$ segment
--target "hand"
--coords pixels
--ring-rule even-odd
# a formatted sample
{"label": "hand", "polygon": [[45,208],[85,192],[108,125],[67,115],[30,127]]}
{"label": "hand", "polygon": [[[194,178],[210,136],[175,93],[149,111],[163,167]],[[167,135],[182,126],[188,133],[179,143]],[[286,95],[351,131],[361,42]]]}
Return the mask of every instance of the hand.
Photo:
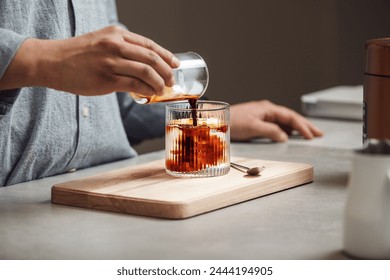
{"label": "hand", "polygon": [[265,137],[278,142],[283,142],[288,140],[288,136],[293,130],[297,130],[304,138],[309,139],[316,137],[322,136],[322,132],[305,118],[299,114],[292,110],[282,106],[276,105],[266,100],[261,101],[256,101],[232,105],[230,109],[231,139],[241,141],[248,140],[259,137]]}
{"label": "hand", "polygon": [[173,86],[173,77],[172,68],[179,67],[179,62],[174,55],[151,40],[116,26],[111,26],[94,32],[64,40],[49,40],[27,39],[21,46],[0,82],[0,89],[12,88],[26,86],[42,86],[82,95],[99,95],[117,91],[137,92],[147,96],[161,94],[165,86]]}

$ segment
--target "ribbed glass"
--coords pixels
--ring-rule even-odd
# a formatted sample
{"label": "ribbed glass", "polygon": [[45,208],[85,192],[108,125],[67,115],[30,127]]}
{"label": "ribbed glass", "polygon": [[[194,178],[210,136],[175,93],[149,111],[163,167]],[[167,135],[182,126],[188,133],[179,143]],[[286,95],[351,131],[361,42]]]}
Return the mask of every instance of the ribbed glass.
{"label": "ribbed glass", "polygon": [[165,141],[166,161],[166,169],[167,173],[174,176],[201,177],[217,176],[227,174],[230,168],[230,137],[229,114],[229,104],[223,102],[211,101],[197,101],[196,106],[196,110],[191,108],[189,102],[185,101],[169,104],[166,108],[166,137]]}

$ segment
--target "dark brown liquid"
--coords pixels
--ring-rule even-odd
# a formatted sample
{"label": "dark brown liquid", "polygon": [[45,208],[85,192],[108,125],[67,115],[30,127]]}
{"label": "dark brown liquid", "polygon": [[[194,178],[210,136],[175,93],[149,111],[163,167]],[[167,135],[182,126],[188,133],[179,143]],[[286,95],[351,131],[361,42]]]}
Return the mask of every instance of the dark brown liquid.
{"label": "dark brown liquid", "polygon": [[165,87],[163,94],[164,95],[158,95],[146,96],[142,94],[130,92],[129,94],[136,100],[142,98],[143,100],[142,104],[156,103],[159,102],[168,102],[184,100],[195,99],[193,94],[181,93],[176,92],[170,87]]}
{"label": "dark brown liquid", "polygon": [[143,98],[145,102],[143,103],[146,104],[160,102],[168,102],[184,100],[188,100],[192,110],[192,115],[193,125],[197,127],[197,98],[194,98],[194,96],[189,94],[181,93],[179,94],[173,91],[173,89],[169,87],[165,87],[164,92],[164,94],[160,96],[155,95],[151,96],[145,96],[141,94],[133,93],[131,92],[130,94],[134,99]]}
{"label": "dark brown liquid", "polygon": [[191,111],[193,123],[193,126],[197,126],[197,99],[188,99],[189,105],[190,103],[191,109],[193,111]]}
{"label": "dark brown liquid", "polygon": [[172,139],[168,139],[168,141],[174,141],[173,148],[169,151],[169,155],[166,160],[166,166],[170,171],[179,172],[193,172],[203,170],[210,166],[215,166],[221,163],[227,162],[226,143],[225,139],[220,137],[217,132],[227,133],[228,127],[227,125],[223,125],[207,124],[199,120],[196,126],[191,123],[191,119],[183,119],[188,123],[173,124],[166,127],[166,131],[168,138],[171,135],[180,135]]}

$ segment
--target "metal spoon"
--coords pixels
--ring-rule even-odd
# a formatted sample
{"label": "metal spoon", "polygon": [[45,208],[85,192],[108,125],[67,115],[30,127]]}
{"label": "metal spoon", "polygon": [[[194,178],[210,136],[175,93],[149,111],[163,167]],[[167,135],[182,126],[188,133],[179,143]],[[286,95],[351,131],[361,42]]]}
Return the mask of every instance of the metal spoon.
{"label": "metal spoon", "polygon": [[232,167],[236,169],[246,173],[251,176],[255,176],[257,175],[265,169],[265,166],[258,167],[254,167],[250,168],[236,163],[231,162],[230,164],[231,166]]}

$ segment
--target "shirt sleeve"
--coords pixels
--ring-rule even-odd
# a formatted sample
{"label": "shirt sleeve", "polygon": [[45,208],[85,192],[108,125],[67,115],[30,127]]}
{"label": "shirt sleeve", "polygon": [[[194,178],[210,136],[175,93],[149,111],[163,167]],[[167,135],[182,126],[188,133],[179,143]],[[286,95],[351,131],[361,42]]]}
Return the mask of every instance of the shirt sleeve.
{"label": "shirt sleeve", "polygon": [[127,136],[131,144],[136,144],[144,140],[160,137],[163,137],[165,133],[165,104],[161,103],[148,104],[144,105],[136,103],[129,95],[128,93],[118,91],[117,96],[123,123]]}
{"label": "shirt sleeve", "polygon": [[0,79],[1,79],[9,65],[15,54],[19,48],[21,44],[26,38],[26,36],[21,35],[14,32],[6,29],[0,28],[0,58],[1,56],[0,65]]}
{"label": "shirt sleeve", "polygon": [[107,18],[110,25],[118,25],[126,29],[127,29],[127,27],[119,22],[117,11],[116,1],[114,0],[107,0]]}
{"label": "shirt sleeve", "polygon": [[[2,78],[17,51],[22,43],[27,37],[6,29],[0,28],[0,74],[0,79]],[[3,115],[8,113],[16,99],[20,90],[6,90],[4,91],[0,91],[0,120]]]}

